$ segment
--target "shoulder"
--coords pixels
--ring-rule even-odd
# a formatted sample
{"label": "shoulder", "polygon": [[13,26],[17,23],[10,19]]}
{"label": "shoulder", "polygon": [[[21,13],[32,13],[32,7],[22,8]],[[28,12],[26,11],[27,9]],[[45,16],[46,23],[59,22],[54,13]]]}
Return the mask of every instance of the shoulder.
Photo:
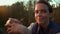
{"label": "shoulder", "polygon": [[32,29],[35,24],[36,23],[31,23],[29,27],[28,25],[28,29],[31,30],[32,30]]}
{"label": "shoulder", "polygon": [[59,32],[60,32],[60,25],[55,22],[51,22],[51,28],[55,29],[54,30],[54,31]]}
{"label": "shoulder", "polygon": [[57,29],[60,29],[60,25],[55,22],[52,22],[51,26],[52,24],[52,28],[53,27]]}

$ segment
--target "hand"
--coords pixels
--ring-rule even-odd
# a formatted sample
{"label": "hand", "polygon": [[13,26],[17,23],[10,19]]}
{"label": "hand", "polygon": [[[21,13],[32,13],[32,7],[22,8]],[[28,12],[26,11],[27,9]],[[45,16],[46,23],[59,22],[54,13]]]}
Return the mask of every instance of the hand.
{"label": "hand", "polygon": [[5,25],[5,26],[7,29],[8,34],[31,34],[31,31],[27,29],[24,25],[20,24],[21,22],[16,19],[9,18],[11,19],[7,20],[6,24]]}
{"label": "hand", "polygon": [[22,29],[21,24],[20,26],[20,21],[16,19],[10,18],[9,17],[9,21],[8,19],[5,25],[5,26],[7,29],[8,34],[17,33],[15,32],[19,33],[18,32],[20,33],[21,30],[21,32],[21,34],[22,34],[22,30],[20,29]]}
{"label": "hand", "polygon": [[11,27],[7,28],[7,30],[8,34],[23,34],[23,26],[19,24],[14,23]]}

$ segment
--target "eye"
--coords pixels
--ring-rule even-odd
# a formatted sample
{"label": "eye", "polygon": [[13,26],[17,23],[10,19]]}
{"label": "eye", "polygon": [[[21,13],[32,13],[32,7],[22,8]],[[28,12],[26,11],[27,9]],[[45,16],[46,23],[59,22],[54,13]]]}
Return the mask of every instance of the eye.
{"label": "eye", "polygon": [[36,10],[35,13],[38,13],[38,10]]}
{"label": "eye", "polygon": [[41,13],[46,13],[48,11],[44,10],[41,10]]}

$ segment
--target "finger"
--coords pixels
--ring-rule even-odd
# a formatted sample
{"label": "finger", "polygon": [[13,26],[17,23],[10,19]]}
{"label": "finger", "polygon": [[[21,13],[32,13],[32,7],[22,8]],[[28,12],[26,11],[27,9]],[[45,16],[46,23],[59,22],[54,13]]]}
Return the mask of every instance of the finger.
{"label": "finger", "polygon": [[7,32],[11,31],[11,28],[7,28]]}
{"label": "finger", "polygon": [[5,27],[9,25],[11,25],[11,20],[7,20],[7,23],[6,21]]}
{"label": "finger", "polygon": [[10,18],[8,19],[12,21],[12,22],[21,24],[21,21],[17,20],[19,19]]}
{"label": "finger", "polygon": [[7,31],[8,34],[12,34],[16,32],[14,27],[10,27],[12,28],[8,28]]}

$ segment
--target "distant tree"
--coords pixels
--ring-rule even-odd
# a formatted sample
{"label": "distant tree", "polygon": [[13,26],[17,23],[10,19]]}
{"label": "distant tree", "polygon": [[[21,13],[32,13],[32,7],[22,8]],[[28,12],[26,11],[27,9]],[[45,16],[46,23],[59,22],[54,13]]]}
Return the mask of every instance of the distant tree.
{"label": "distant tree", "polygon": [[24,9],[23,2],[17,2],[11,6],[11,11],[12,9],[11,13],[12,17],[14,17],[18,19],[22,18],[23,16],[21,15],[24,15]]}

